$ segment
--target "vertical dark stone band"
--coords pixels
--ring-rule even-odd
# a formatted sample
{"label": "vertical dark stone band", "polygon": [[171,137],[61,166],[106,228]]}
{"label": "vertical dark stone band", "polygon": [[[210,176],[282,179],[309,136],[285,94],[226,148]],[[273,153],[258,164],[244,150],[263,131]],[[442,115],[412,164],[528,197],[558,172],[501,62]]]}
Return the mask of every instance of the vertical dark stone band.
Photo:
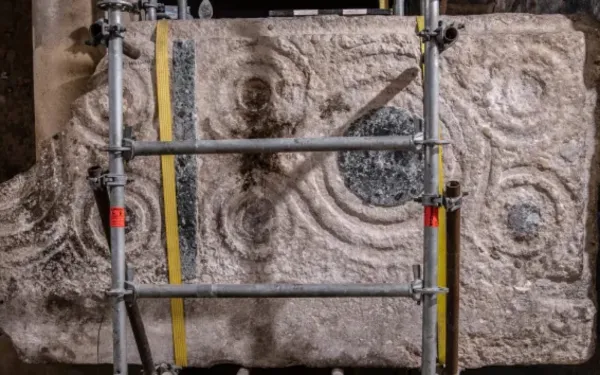
{"label": "vertical dark stone band", "polygon": [[[196,213],[197,201],[197,161],[195,155],[177,155],[175,161],[176,167],[177,201],[179,240],[183,280],[190,280],[196,278],[196,265],[197,243],[196,239],[197,227],[197,217]],[[180,140],[197,139],[195,96],[195,42],[190,40],[182,40],[173,42],[173,62],[171,80],[174,129],[174,140]]]}

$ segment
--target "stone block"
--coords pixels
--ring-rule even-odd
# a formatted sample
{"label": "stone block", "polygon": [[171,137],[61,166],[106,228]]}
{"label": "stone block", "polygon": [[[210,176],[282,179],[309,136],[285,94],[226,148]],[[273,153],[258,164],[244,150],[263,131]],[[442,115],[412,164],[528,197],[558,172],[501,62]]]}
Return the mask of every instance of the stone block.
{"label": "stone block", "polygon": [[[467,26],[457,45],[444,53],[441,63],[441,124],[444,137],[454,142],[444,152],[446,178],[459,179],[470,193],[463,210],[461,366],[468,368],[497,364],[577,363],[585,361],[594,351],[594,295],[596,172],[596,103],[593,37],[597,31],[560,16],[497,15],[456,19]],[[396,152],[351,152],[343,153],[177,157],[177,171],[183,268],[186,282],[217,283],[409,282],[412,278],[411,267],[422,260],[422,206],[412,201],[422,190],[423,166],[418,155]],[[170,23],[173,105],[177,139],[205,139],[400,134],[413,133],[422,108],[420,53],[414,17],[319,17],[296,19],[182,21]],[[0,186],[0,325],[11,337],[26,360],[80,363],[112,361],[110,310],[104,293],[109,284],[109,253],[86,177],[87,166],[107,163],[102,147],[108,138],[107,63],[101,60],[91,81],[92,90],[77,99],[67,129],[45,144],[41,159],[32,170]],[[421,353],[421,307],[410,300],[385,298],[318,300],[185,300],[189,364],[197,367],[229,362],[251,367],[296,365],[418,367]],[[136,158],[126,168],[133,181],[127,186],[127,257],[141,283],[167,282],[159,157]],[[141,141],[158,139],[154,70],[154,23],[140,22],[129,25],[126,38],[144,51],[139,61],[125,60],[124,119]],[[172,360],[169,300],[143,300],[141,306],[157,362]],[[128,361],[139,360],[130,334]]]}

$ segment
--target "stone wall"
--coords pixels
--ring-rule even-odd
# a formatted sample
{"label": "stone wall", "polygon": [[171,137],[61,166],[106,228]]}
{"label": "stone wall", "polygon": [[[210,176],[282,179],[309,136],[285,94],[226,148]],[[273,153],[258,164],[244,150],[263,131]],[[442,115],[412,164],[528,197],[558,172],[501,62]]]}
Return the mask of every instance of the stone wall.
{"label": "stone wall", "polygon": [[[594,292],[596,172],[595,68],[597,30],[580,21],[557,16],[496,15],[478,18],[461,18],[468,28],[458,44],[442,56],[441,116],[444,136],[454,142],[445,153],[446,175],[461,180],[470,194],[464,210],[461,358],[464,368],[498,364],[581,363],[594,353]],[[419,194],[423,177],[420,159],[403,153],[376,152],[245,157],[217,156],[178,159],[183,269],[188,282],[403,282],[411,280],[410,266],[421,260],[421,207],[410,199]],[[415,19],[326,17],[289,20],[224,20],[171,23],[173,104],[177,137],[207,138],[381,134],[403,134],[413,131],[422,103],[418,40],[414,33]],[[0,187],[0,269],[0,326],[12,337],[19,352],[28,360],[74,363],[110,362],[112,350],[109,312],[104,293],[109,280],[109,256],[85,174],[89,165],[107,162],[99,148],[107,138],[106,60],[102,60],[91,80],[91,90],[76,100],[66,130],[45,143],[37,166]],[[251,366],[418,366],[420,351],[420,308],[410,301],[385,299],[339,300],[185,301],[190,365],[203,366],[230,361]],[[128,256],[141,282],[166,282],[159,158],[135,159],[127,168],[134,180],[128,187]],[[130,24],[127,37],[144,51],[140,61],[126,61],[125,120],[142,140],[158,138],[153,73],[153,23]],[[156,360],[171,360],[169,301],[143,301],[142,306]],[[130,362],[138,361],[131,339]]]}

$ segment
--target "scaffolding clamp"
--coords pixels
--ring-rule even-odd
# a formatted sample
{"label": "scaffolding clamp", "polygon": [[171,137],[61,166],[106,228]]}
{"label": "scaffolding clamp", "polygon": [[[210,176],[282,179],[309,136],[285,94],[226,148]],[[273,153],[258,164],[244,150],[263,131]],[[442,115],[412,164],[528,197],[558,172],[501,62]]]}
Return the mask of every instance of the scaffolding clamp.
{"label": "scaffolding clamp", "polygon": [[101,186],[106,186],[110,187],[117,186],[124,186],[128,183],[128,179],[126,175],[123,175],[106,173],[96,177],[88,177],[88,182],[92,187]]}
{"label": "scaffolding clamp", "polygon": [[156,374],[159,375],[178,375],[182,369],[181,367],[175,365],[164,363],[163,363],[156,367]]}
{"label": "scaffolding clamp", "polygon": [[468,192],[466,192],[461,195],[457,197],[452,197],[444,196],[443,200],[444,202],[444,206],[447,212],[452,212],[457,210],[461,208],[462,204],[463,198],[464,197],[468,195]]}
{"label": "scaffolding clamp", "polygon": [[132,11],[134,9],[134,5],[130,2],[126,0],[101,0],[97,2],[97,7],[102,10],[110,10],[110,9],[123,11],[128,12]]}
{"label": "scaffolding clamp", "polygon": [[420,264],[416,264],[412,266],[414,281],[411,282],[411,296],[413,300],[417,301],[417,304],[420,305],[423,295],[430,295],[443,294],[448,293],[449,289],[444,287],[438,287],[426,288],[423,286],[422,273],[422,269]]}
{"label": "scaffolding clamp", "polygon": [[106,294],[111,297],[113,297],[119,300],[125,300],[127,296],[131,295],[133,291],[126,289],[111,289],[107,291],[106,290]]}
{"label": "scaffolding clamp", "polygon": [[[126,30],[126,28],[120,24],[114,25],[109,25],[107,19],[100,19],[90,26],[89,31],[91,38],[90,40],[85,41],[85,44],[90,46],[97,47],[99,44],[108,47],[110,40],[116,37],[123,39],[123,34]],[[133,44],[123,41],[123,54],[136,61],[141,55],[141,50]]]}
{"label": "scaffolding clamp", "polygon": [[458,197],[449,197],[435,194],[431,195],[424,195],[420,197],[415,198],[414,201],[421,203],[425,206],[444,207],[448,212],[452,212],[458,209],[462,206],[463,197],[468,195],[468,193],[464,193],[464,194]]}
{"label": "scaffolding clamp", "polygon": [[142,10],[146,12],[150,9],[156,9],[157,14],[158,13],[164,13],[165,7],[164,3],[153,2],[148,0],[138,0],[138,2],[134,4],[132,13],[133,12],[139,14]]}
{"label": "scaffolding clamp", "polygon": [[132,281],[128,280],[124,282],[126,293],[124,297],[128,303],[132,303],[136,301],[137,299],[137,295],[135,287],[135,283]]}
{"label": "scaffolding clamp", "polygon": [[110,40],[112,36],[123,38],[122,33],[126,31],[126,29],[123,25],[119,24],[115,25],[109,25],[106,19],[100,18],[89,27],[89,32],[92,39],[85,41],[86,45],[97,47],[95,46],[101,45],[108,46]]}
{"label": "scaffolding clamp", "polygon": [[427,206],[440,207],[444,205],[444,198],[442,195],[436,194],[425,194],[420,197],[415,198],[414,201],[417,202],[422,203],[423,206]]}
{"label": "scaffolding clamp", "polygon": [[447,23],[443,21],[439,21],[438,26],[435,30],[431,30],[426,28],[416,34],[422,38],[423,42],[435,41],[438,47],[440,53],[444,51],[453,45],[458,39],[459,34],[459,30],[464,28],[464,24]]}

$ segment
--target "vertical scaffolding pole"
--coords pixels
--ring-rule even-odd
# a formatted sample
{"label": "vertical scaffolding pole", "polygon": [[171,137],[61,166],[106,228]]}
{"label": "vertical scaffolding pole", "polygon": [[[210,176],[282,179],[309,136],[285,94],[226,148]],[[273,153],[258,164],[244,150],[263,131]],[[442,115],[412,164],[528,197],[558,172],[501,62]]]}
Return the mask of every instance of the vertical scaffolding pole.
{"label": "vertical scaffolding pole", "polygon": [[[439,165],[439,144],[429,143],[425,146],[424,197],[423,201],[425,221],[424,232],[424,245],[423,264],[424,271],[423,285],[425,289],[437,288],[438,228],[438,208],[431,198],[438,197],[439,191],[438,169]],[[424,131],[426,140],[437,141],[439,137],[438,121],[439,115],[438,101],[439,91],[439,48],[435,38],[427,38],[425,45],[424,113],[425,123]],[[421,371],[423,375],[435,375],[437,360],[437,294],[423,294],[422,341],[423,353]],[[425,28],[428,32],[432,32],[438,28],[439,0],[426,0],[421,4],[425,3]]]}
{"label": "vertical scaffolding pole", "polygon": [[150,20],[155,21],[157,20],[157,0],[149,0],[149,2],[146,9],[146,20]]}
{"label": "vertical scaffolding pole", "polygon": [[187,19],[187,0],[178,0],[178,18],[179,20],[183,20]]}
{"label": "vertical scaffolding pole", "polygon": [[404,16],[404,0],[395,0],[393,10],[394,8],[394,15],[403,16]]}
{"label": "vertical scaffolding pole", "polygon": [[[126,273],[125,250],[125,236],[124,163],[122,153],[119,149],[122,145],[123,123],[123,86],[122,82],[123,66],[123,42],[122,31],[113,31],[110,35],[108,47],[109,74],[109,176],[111,181],[109,185],[110,201],[110,237],[112,280],[112,292],[113,348],[113,374],[118,375],[127,375],[126,330],[126,308],[124,298]],[[109,25],[118,29],[122,26],[122,8],[118,6],[108,6]]]}

